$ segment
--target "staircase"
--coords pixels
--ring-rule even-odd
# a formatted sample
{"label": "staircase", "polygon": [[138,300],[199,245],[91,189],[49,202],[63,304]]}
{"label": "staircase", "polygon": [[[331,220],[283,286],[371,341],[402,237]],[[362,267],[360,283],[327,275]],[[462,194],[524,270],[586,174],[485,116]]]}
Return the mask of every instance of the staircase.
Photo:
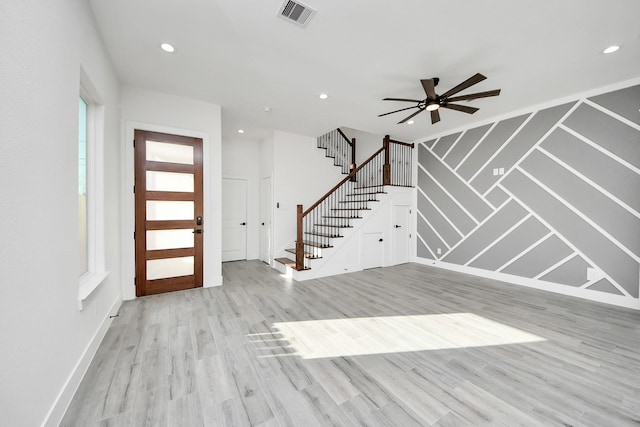
{"label": "staircase", "polygon": [[333,158],[334,160],[334,165],[340,167],[343,174],[349,174],[350,171],[355,168],[356,146],[356,139],[352,138],[351,140],[338,128],[327,133],[317,138],[317,147],[326,150],[326,157]]}
{"label": "staircase", "polygon": [[335,201],[337,207],[332,207],[331,202],[326,202],[312,210],[303,223],[302,238],[301,238],[304,262],[302,264],[302,269],[298,269],[295,261],[298,246],[284,250],[294,256],[294,260],[287,258],[280,258],[276,260],[295,270],[310,270],[310,260],[322,259],[324,254],[338,244],[336,240],[344,237],[344,230],[356,228],[359,220],[363,219],[362,212],[372,210],[371,205],[380,201],[378,195],[385,194],[383,186],[367,188],[358,186],[357,182],[347,180],[343,196]]}
{"label": "staircase", "polygon": [[[383,146],[361,165],[356,168],[355,161],[351,163],[347,176],[305,211],[302,205],[297,205],[297,221],[295,247],[284,250],[293,255],[293,259],[288,257],[276,258],[276,261],[293,270],[300,271],[309,270],[313,261],[321,259],[340,244],[340,240],[347,230],[357,228],[367,211],[372,211],[380,200],[381,195],[386,194],[385,186],[412,187],[412,144],[391,140],[387,135],[383,142]],[[327,149],[327,156],[344,161],[344,152],[336,147],[332,148],[320,146],[320,138],[318,147]],[[340,138],[348,141],[343,133]],[[351,158],[355,159],[355,152]]]}

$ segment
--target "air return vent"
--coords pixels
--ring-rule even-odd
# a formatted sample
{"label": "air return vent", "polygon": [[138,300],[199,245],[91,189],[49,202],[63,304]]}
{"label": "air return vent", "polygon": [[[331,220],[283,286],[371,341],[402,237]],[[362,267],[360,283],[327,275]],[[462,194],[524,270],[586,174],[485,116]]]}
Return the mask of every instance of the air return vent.
{"label": "air return vent", "polygon": [[307,24],[316,11],[305,5],[301,3],[288,0],[283,3],[280,9],[279,16],[291,22],[293,22],[303,27]]}

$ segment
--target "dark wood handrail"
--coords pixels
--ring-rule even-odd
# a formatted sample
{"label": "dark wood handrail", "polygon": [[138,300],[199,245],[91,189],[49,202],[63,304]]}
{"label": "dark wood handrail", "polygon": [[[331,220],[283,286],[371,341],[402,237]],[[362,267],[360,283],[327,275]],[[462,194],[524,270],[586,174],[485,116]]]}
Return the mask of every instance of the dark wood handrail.
{"label": "dark wood handrail", "polygon": [[352,145],[351,141],[349,139],[343,132],[340,128],[337,128],[338,133],[344,138],[349,145]]}
{"label": "dark wood handrail", "polygon": [[392,143],[400,145],[407,146],[413,148],[415,144],[413,143],[409,143],[393,140],[389,139],[389,142]]}
{"label": "dark wood handrail", "polygon": [[359,170],[360,170],[376,157],[379,154],[385,150],[385,147],[382,147],[372,155],[364,162],[359,166],[350,172],[350,174],[341,181],[330,190],[315,203],[313,205],[303,212],[302,217],[306,216],[316,207],[326,199],[341,186],[352,178],[352,176],[355,176]]}

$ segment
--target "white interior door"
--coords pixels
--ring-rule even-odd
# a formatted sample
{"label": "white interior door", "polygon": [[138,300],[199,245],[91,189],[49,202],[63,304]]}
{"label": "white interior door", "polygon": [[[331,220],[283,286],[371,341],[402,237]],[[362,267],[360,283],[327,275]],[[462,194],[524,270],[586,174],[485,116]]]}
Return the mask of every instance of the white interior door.
{"label": "white interior door", "polygon": [[403,205],[394,205],[392,217],[393,257],[394,264],[401,264],[409,262],[409,206]]}
{"label": "white interior door", "polygon": [[222,183],[222,261],[246,260],[247,236],[247,179],[223,178]]}
{"label": "white interior door", "polygon": [[374,232],[372,233],[362,233],[361,242],[361,254],[362,268],[367,269],[371,268],[382,267],[384,258],[384,253],[383,232]]}
{"label": "white interior door", "polygon": [[271,210],[272,206],[271,197],[271,177],[267,177],[262,180],[261,185],[261,214],[260,237],[260,260],[269,264],[271,263]]}

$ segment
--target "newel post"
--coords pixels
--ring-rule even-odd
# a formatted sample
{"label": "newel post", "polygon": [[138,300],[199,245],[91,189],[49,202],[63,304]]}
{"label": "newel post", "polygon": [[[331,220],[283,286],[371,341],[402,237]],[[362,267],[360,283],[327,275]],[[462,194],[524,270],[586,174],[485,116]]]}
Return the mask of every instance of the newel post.
{"label": "newel post", "polygon": [[357,167],[356,162],[356,138],[352,138],[351,143],[351,161],[349,169],[350,169],[350,174],[352,174],[351,179],[351,181],[356,181],[356,177],[353,173]]}
{"label": "newel post", "polygon": [[296,252],[295,267],[297,271],[304,270],[304,254],[303,231],[303,205],[298,204],[297,207],[297,214],[296,237]]}
{"label": "newel post", "polygon": [[390,152],[390,139],[389,135],[385,135],[383,142],[384,154],[383,178],[383,185],[391,185],[391,175]]}

